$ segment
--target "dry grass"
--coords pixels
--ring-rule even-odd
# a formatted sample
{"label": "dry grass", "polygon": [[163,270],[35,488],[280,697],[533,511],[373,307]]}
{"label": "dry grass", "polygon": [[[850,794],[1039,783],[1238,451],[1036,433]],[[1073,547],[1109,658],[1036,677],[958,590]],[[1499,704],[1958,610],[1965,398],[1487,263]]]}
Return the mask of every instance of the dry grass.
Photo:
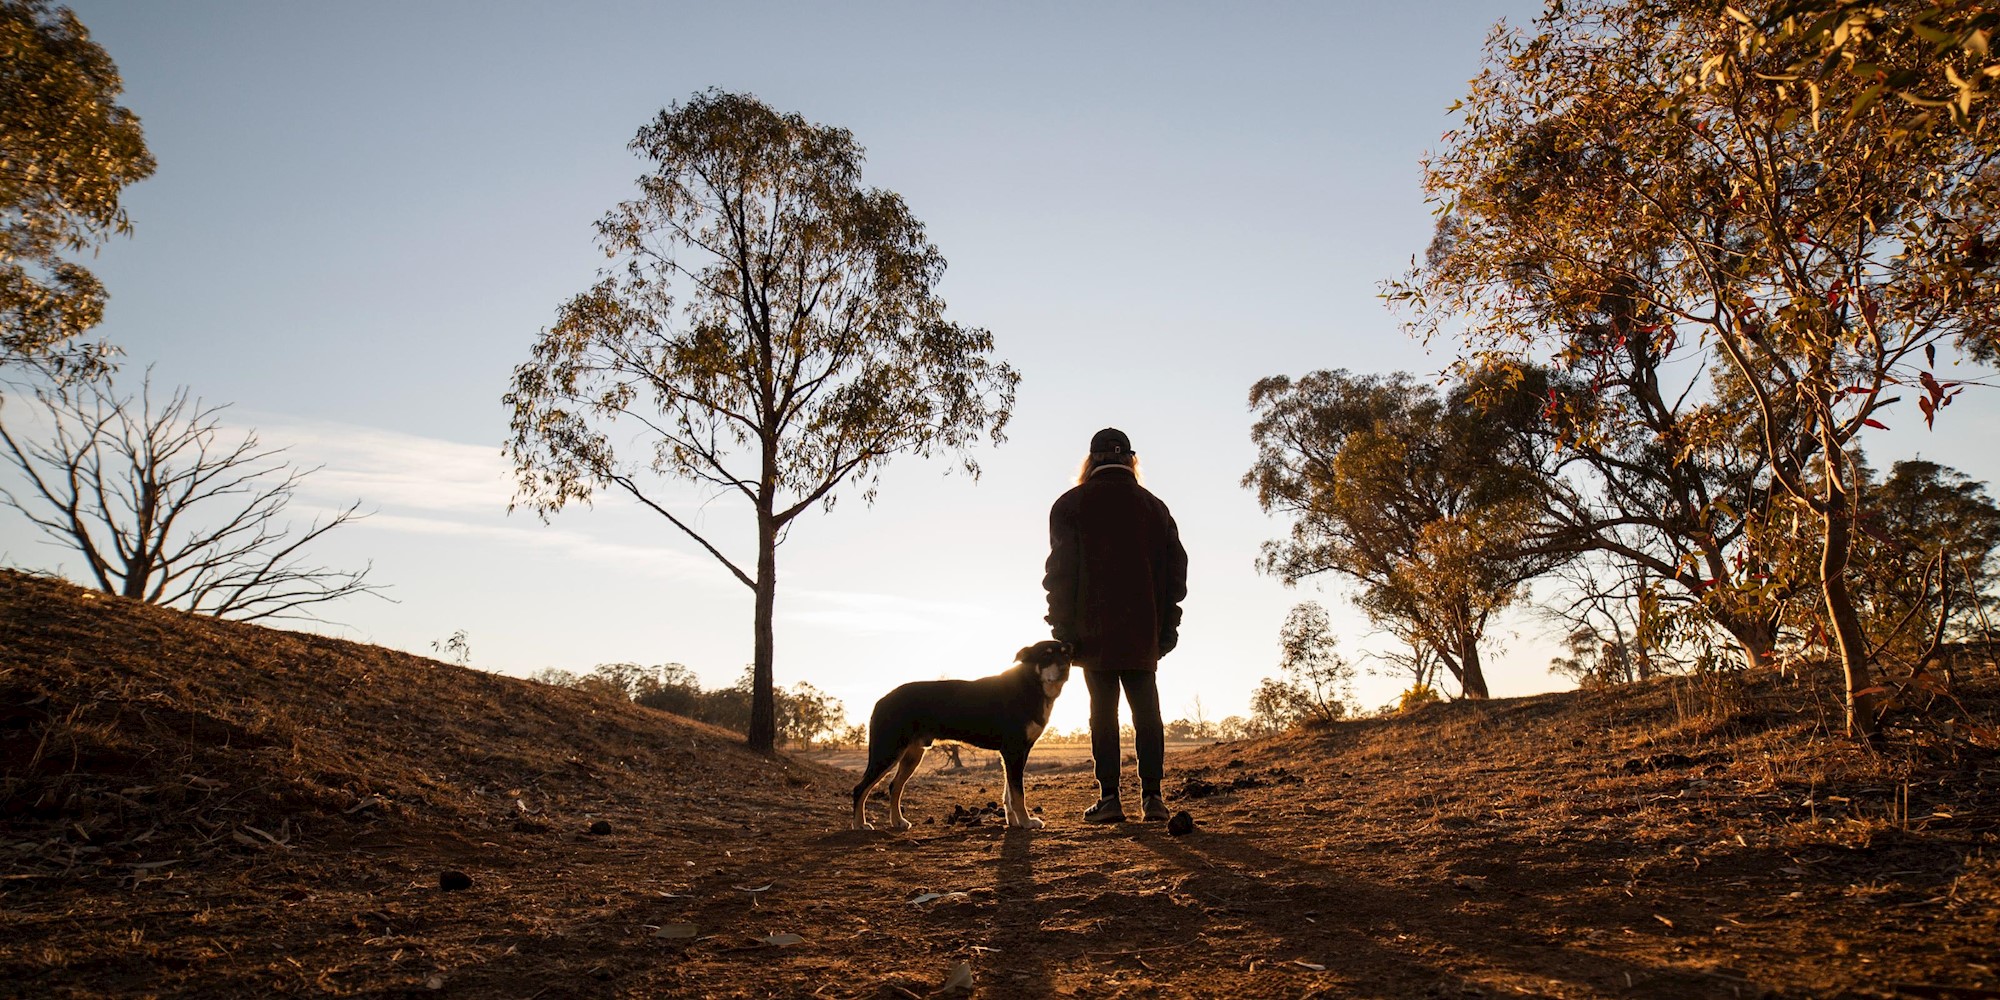
{"label": "dry grass", "polygon": [[[536,996],[899,997],[932,995],[958,961],[969,963],[977,996],[1468,996],[1855,997],[1991,995],[2000,905],[2000,764],[1991,753],[1912,722],[1875,753],[1830,736],[1839,707],[1800,683],[1769,676],[1431,706],[1407,716],[1170,753],[1168,798],[1200,821],[1193,836],[1170,838],[1158,824],[1087,827],[1074,817],[1094,796],[1088,767],[1075,758],[1033,771],[1028,795],[1050,823],[1037,833],[946,823],[953,810],[998,798],[994,772],[924,773],[911,786],[908,834],[845,831],[846,771],[744,752],[733,737],[666,715],[355,644],[190,618],[11,573],[0,580],[0,983],[31,996]],[[1991,669],[1962,675],[1961,699],[1981,713],[2000,707]],[[469,890],[440,891],[445,869],[467,873]]]}

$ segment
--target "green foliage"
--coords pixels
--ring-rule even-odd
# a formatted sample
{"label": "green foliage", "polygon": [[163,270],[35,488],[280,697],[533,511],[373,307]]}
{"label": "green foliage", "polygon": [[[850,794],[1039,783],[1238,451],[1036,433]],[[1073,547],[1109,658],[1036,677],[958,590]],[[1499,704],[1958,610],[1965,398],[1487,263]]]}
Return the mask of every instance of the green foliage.
{"label": "green foliage", "polygon": [[1251,716],[1246,725],[1257,734],[1272,733],[1303,725],[1314,718],[1314,710],[1310,693],[1298,684],[1287,680],[1266,677],[1260,680],[1250,699]]}
{"label": "green foliage", "polygon": [[1395,711],[1400,712],[1408,712],[1426,705],[1441,703],[1442,699],[1437,690],[1425,684],[1416,684],[1402,693],[1399,697]]}
{"label": "green foliage", "polygon": [[1864,496],[1856,555],[1856,598],[1870,633],[1885,650],[1912,668],[1934,641],[1958,641],[1981,635],[1993,619],[1994,589],[2000,575],[1993,553],[2000,544],[2000,511],[1982,484],[1948,467],[1923,460],[1897,461],[1884,481],[1869,486]]}
{"label": "green foliage", "polygon": [[709,708],[704,701],[706,695],[692,671],[677,662],[659,666],[642,687],[627,686],[631,698],[639,704],[691,718],[696,718],[720,724],[714,717],[724,713]]}
{"label": "green foliage", "polygon": [[1311,601],[1294,606],[1280,629],[1281,668],[1301,695],[1302,713],[1307,720],[1330,723],[1348,714],[1353,701],[1353,668],[1336,650],[1337,641],[1332,632],[1327,612],[1322,605]]}
{"label": "green foliage", "polygon": [[1602,638],[1598,632],[1579,628],[1564,637],[1568,656],[1552,658],[1549,671],[1576,680],[1580,687],[1596,687],[1630,682],[1641,679],[1636,651],[1631,645]]}
{"label": "green foliage", "polygon": [[1737,13],[1735,47],[1747,51],[1774,49],[1793,59],[1788,69],[1794,79],[1823,85],[1844,75],[1860,87],[1847,107],[1850,114],[1864,113],[1888,93],[1917,109],[1905,126],[1912,131],[1924,131],[1948,120],[1976,139],[1991,113],[1988,106],[2000,76],[2000,60],[1995,59],[1993,36],[2000,27],[2000,11],[1979,0],[1964,0],[1884,3],[1879,0],[1787,0],[1772,5],[1761,19]]}
{"label": "green foliage", "polygon": [[1906,100],[1878,100],[1896,69],[1803,76],[1793,69],[1822,51],[1811,30],[1741,43],[1775,8],[1750,3],[1724,17],[1703,0],[1583,0],[1552,6],[1529,33],[1497,33],[1446,149],[1426,163],[1426,186],[1440,206],[1440,232],[1425,262],[1390,293],[1416,310],[1415,328],[1427,336],[1466,335],[1475,350],[1527,351],[1563,365],[1588,354],[1593,316],[1622,315],[1629,326],[1613,334],[1647,333],[1670,345],[1699,345],[1696,362],[1722,365],[1715,377],[1747,402],[1773,493],[1769,517],[1800,515],[1817,522],[1821,557],[1815,581],[1847,673],[1852,724],[1866,732],[1873,714],[1853,699],[1870,686],[1867,639],[1847,587],[1856,489],[1846,455],[1897,399],[1912,396],[1928,424],[1961,387],[1937,374],[1940,348],[1993,357],[2000,328],[2000,289],[1990,249],[1995,212],[1988,101],[1968,104],[1970,131],[1922,127],[1931,110]]}
{"label": "green foliage", "polygon": [[1285,515],[1293,522],[1288,538],[1265,543],[1261,567],[1289,583],[1329,571],[1361,584],[1357,603],[1377,622],[1436,652],[1472,698],[1487,695],[1477,647],[1491,615],[1518,599],[1524,583],[1569,557],[1545,548],[1534,532],[1543,486],[1534,437],[1525,431],[1539,407],[1538,388],[1476,373],[1442,395],[1404,374],[1376,377],[1321,371],[1296,380],[1278,376],[1261,380],[1250,393],[1258,460],[1244,478],[1265,511]]}
{"label": "green foliage", "polygon": [[[1774,575],[1772,559],[1757,545],[1759,524],[1772,514],[1765,454],[1756,439],[1756,409],[1723,372],[1705,371],[1698,342],[1680,340],[1670,328],[1641,312],[1631,295],[1615,294],[1544,319],[1548,327],[1565,331],[1566,344],[1554,372],[1544,372],[1528,351],[1483,354],[1482,363],[1515,367],[1550,387],[1536,432],[1549,437],[1551,463],[1544,470],[1550,544],[1605,557],[1615,581],[1645,581],[1643,588],[1688,626],[1724,631],[1738,644],[1745,664],[1768,663],[1778,635],[1780,602],[1767,599],[1772,590],[1793,584]],[[1687,636],[1705,645],[1711,636]]]}
{"label": "green foliage", "polygon": [[45,0],[0,0],[0,219],[0,373],[13,366],[34,366],[61,377],[92,373],[104,366],[106,348],[73,346],[70,342],[100,321],[106,296],[101,282],[71,256],[94,250],[112,235],[130,233],[129,221],[118,199],[123,188],[151,175],[156,165],[146,147],[137,116],[115,103],[123,85],[114,63],[67,8],[52,9]]}
{"label": "green foliage", "polygon": [[1216,724],[1216,734],[1219,739],[1227,741],[1251,738],[1267,730],[1264,726],[1240,716],[1231,715],[1226,717]]}
{"label": "green foliage", "polygon": [[[529,675],[529,679],[553,685],[591,691],[739,732],[747,732],[751,721],[752,670],[748,667],[728,688],[703,689],[692,671],[678,662],[651,666],[624,662],[601,664],[582,675],[551,667]],[[843,702],[804,681],[777,692],[779,743],[809,750],[816,743],[859,740],[865,746],[865,727],[848,725]]]}
{"label": "green foliage", "polygon": [[843,702],[803,681],[793,684],[781,700],[779,715],[779,735],[783,743],[809,750],[816,741],[836,739],[847,726]]}
{"label": "green foliage", "polygon": [[[751,96],[707,91],[666,109],[640,130],[630,147],[653,163],[636,198],[618,206],[597,223],[598,244],[614,263],[590,289],[565,302],[515,374],[505,401],[513,412],[508,453],[516,465],[519,502],[546,516],[609,487],[628,494],[691,538],[755,593],[751,745],[767,749],[777,737],[771,626],[777,546],[796,517],[814,505],[832,506],[842,485],[856,485],[872,500],[881,467],[895,454],[955,453],[968,473],[978,475],[968,450],[984,437],[997,444],[1010,414],[1019,375],[991,358],[992,334],[948,321],[935,290],[946,262],[897,194],[860,185],[862,150],[849,132],[780,113]],[[677,479],[741,498],[757,513],[753,561],[736,558],[673,514],[661,486]]]}

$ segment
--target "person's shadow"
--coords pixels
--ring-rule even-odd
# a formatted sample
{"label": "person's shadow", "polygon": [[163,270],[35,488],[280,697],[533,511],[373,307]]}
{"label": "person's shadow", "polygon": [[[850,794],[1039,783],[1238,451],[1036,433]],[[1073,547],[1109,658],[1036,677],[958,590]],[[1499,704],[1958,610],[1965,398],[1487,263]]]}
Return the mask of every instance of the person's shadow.
{"label": "person's shadow", "polygon": [[982,996],[1046,997],[1054,993],[1042,948],[1038,946],[1044,914],[1033,867],[1033,841],[1036,835],[1027,829],[1007,828],[1003,836],[996,882],[996,915],[988,946],[998,950],[990,954],[991,963],[973,963],[982,980],[977,992]]}

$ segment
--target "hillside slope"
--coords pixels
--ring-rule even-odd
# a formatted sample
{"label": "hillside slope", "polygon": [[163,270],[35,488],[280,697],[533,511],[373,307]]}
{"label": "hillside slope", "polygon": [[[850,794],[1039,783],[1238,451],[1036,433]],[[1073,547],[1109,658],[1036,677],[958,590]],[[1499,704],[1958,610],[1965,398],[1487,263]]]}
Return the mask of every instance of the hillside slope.
{"label": "hillside slope", "polygon": [[640,809],[652,830],[729,834],[755,829],[799,788],[839,775],[828,768],[749,753],[735,734],[630,704],[352,642],[195,616],[98,594],[58,581],[0,570],[0,807],[14,869],[79,876],[98,868],[121,872],[172,856],[179,871],[208,857],[270,848],[274,839],[295,846],[341,844],[371,833],[419,838],[580,832],[619,809]]}
{"label": "hillside slope", "polygon": [[[848,773],[745,753],[732,737],[648,711],[351,643],[219,623],[93,596],[63,584],[0,573],[0,989],[32,996],[903,997],[936,995],[961,962],[974,997],[1664,997],[1991,998],[2000,992],[2000,758],[1934,726],[1900,727],[1880,752],[1837,738],[1838,705],[1821,686],[1765,675],[1459,704],[1170,754],[1167,797],[1198,824],[1178,838],[1158,824],[1085,825],[1076,818],[1096,792],[1086,769],[1031,770],[1027,798],[1049,823],[1031,834],[994,824],[995,771],[920,774],[906,807],[917,828],[900,834],[845,830]],[[1962,675],[1960,697],[1982,719],[2000,714],[2000,684],[1985,663]]]}

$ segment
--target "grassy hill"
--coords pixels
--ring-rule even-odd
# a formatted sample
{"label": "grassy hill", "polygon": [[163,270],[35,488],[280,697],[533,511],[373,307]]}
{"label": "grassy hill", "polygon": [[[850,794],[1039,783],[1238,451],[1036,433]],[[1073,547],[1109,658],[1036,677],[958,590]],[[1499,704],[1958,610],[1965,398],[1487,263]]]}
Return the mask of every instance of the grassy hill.
{"label": "grassy hill", "polygon": [[239,835],[337,843],[392,819],[399,827],[469,835],[500,830],[582,831],[608,808],[638,800],[696,826],[731,830],[756,821],[761,805],[834,772],[746,752],[738,735],[637,706],[338,639],[231,623],[100,595],[62,582],[0,571],[0,759],[6,763],[0,806],[12,836],[46,835],[31,857],[62,866],[142,863],[167,851],[204,855],[243,847]]}
{"label": "grassy hill", "polygon": [[[991,772],[925,773],[912,783],[907,834],[846,831],[847,771],[747,753],[736,737],[661,713],[340,640],[214,621],[91,594],[56,581],[0,571],[0,992],[36,996],[663,996],[884,998],[933,995],[963,961],[979,997],[1116,996],[1992,997],[2000,994],[2000,758],[1954,731],[1910,718],[1873,752],[1838,738],[1839,707],[1826,686],[1766,675],[1457,704],[1170,754],[1167,797],[1197,819],[1196,833],[1173,838],[1158,824],[1084,825],[1075,816],[1095,795],[1087,769],[1031,771],[1028,798],[1050,824],[1036,833],[1000,829],[983,808],[1000,792]],[[1965,670],[1957,695],[1977,719],[2000,715],[2000,684],[1985,663]]]}

